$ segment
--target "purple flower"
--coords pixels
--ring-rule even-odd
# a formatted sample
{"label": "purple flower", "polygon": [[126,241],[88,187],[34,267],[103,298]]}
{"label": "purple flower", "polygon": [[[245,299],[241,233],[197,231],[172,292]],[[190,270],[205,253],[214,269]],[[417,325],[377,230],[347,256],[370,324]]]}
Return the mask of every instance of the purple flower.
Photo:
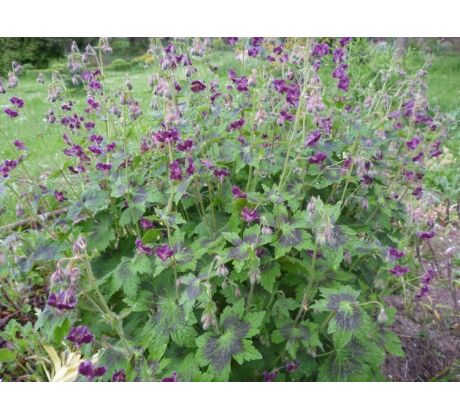
{"label": "purple flower", "polygon": [[89,150],[93,153],[97,155],[101,155],[102,153],[102,149],[99,147],[95,145],[91,145],[88,147],[88,151]]}
{"label": "purple flower", "polygon": [[392,274],[395,276],[402,276],[409,272],[410,271],[409,267],[405,266],[396,265],[396,266],[389,270],[391,274]]}
{"label": "purple flower", "polygon": [[422,278],[421,285],[421,287],[419,291],[416,295],[417,300],[422,298],[428,294],[430,290],[430,283],[433,278],[434,278],[435,274],[434,270],[430,267],[427,271]]}
{"label": "purple flower", "polygon": [[182,171],[178,160],[174,160],[169,166],[170,172],[170,176],[168,177],[172,180],[182,180]]}
{"label": "purple flower", "polygon": [[276,378],[278,374],[278,372],[276,371],[269,371],[271,372],[266,371],[262,374],[264,382],[273,382]]}
{"label": "purple flower", "polygon": [[111,152],[115,150],[116,146],[116,143],[114,142],[110,142],[112,143],[107,144],[106,148],[107,152]]}
{"label": "purple flower", "polygon": [[328,54],[329,54],[329,46],[325,43],[319,43],[315,45],[312,50],[312,55],[318,57],[322,57]]}
{"label": "purple flower", "polygon": [[248,223],[251,223],[259,221],[260,217],[259,213],[258,213],[257,209],[251,209],[246,207],[245,206],[241,212],[241,216],[244,221]]}
{"label": "purple flower", "polygon": [[346,92],[348,91],[349,87],[349,80],[348,76],[345,76],[341,78],[340,79],[337,86],[340,89]]}
{"label": "purple flower", "polygon": [[336,63],[340,63],[343,61],[345,54],[345,52],[343,48],[336,48],[333,52],[333,61]]}
{"label": "purple flower", "polygon": [[169,130],[160,130],[152,135],[152,139],[157,143],[174,143],[180,140],[179,132],[177,129],[173,128]]}
{"label": "purple flower", "polygon": [[174,255],[174,250],[169,247],[170,246],[165,244],[155,248],[155,255],[161,259],[162,261],[166,261],[166,260]]}
{"label": "purple flower", "polygon": [[54,195],[55,199],[59,202],[62,202],[66,200],[64,193],[64,192],[55,190]]}
{"label": "purple flower", "polygon": [[60,310],[71,310],[77,305],[77,300],[74,289],[69,288],[68,290],[57,293],[51,293],[48,299],[47,304]]}
{"label": "purple flower", "polygon": [[106,172],[110,171],[111,167],[112,169],[112,164],[108,163],[98,162],[96,165],[96,169]]}
{"label": "purple flower", "polygon": [[340,64],[339,66],[335,68],[332,74],[332,77],[338,79],[339,79],[343,78],[347,76],[346,69],[347,71],[348,65],[346,64]]}
{"label": "purple flower", "polygon": [[17,97],[12,97],[11,99],[10,97],[10,102],[15,106],[19,108],[23,108],[24,104],[24,100]]}
{"label": "purple flower", "polygon": [[395,248],[391,247],[388,248],[388,253],[391,259],[396,260],[397,260],[403,257],[406,254],[402,251],[400,251]]}
{"label": "purple flower", "polygon": [[191,88],[192,92],[197,93],[202,91],[206,89],[206,85],[202,82],[198,80],[195,80],[191,82]]}
{"label": "purple flower", "polygon": [[24,143],[20,140],[16,139],[13,143],[16,147],[17,148],[20,150],[27,150],[27,148]]}
{"label": "purple flower", "polygon": [[242,128],[245,123],[245,120],[246,119],[242,118],[235,121],[231,122],[227,128],[227,131],[234,131]]}
{"label": "purple flower", "polygon": [[90,121],[88,121],[84,123],[84,125],[87,130],[91,130],[94,129],[95,125],[95,123]]}
{"label": "purple flower", "polygon": [[286,363],[285,367],[287,371],[287,372],[291,373],[298,369],[299,365],[300,365],[298,361],[297,360],[293,360]]}
{"label": "purple flower", "polygon": [[232,189],[232,193],[234,198],[240,198],[244,199],[247,198],[247,194],[243,191],[237,186],[233,186]]}
{"label": "purple flower", "polygon": [[283,52],[283,46],[284,45],[280,44],[275,47],[274,46],[273,53],[279,55]]}
{"label": "purple flower", "polygon": [[319,164],[327,158],[327,154],[324,152],[319,151],[315,152],[313,156],[308,159],[309,162],[313,164]]}
{"label": "purple flower", "polygon": [[252,37],[250,40],[250,45],[254,47],[258,47],[261,46],[264,38],[262,37]]}
{"label": "purple flower", "polygon": [[135,246],[139,253],[147,255],[153,255],[153,249],[143,244],[143,243],[139,238],[135,240]]}
{"label": "purple flower", "polygon": [[278,120],[278,124],[281,125],[285,125],[283,124],[287,121],[293,121],[294,117],[295,116],[286,111],[282,110],[280,113]]}
{"label": "purple flower", "polygon": [[431,239],[435,236],[435,232],[433,231],[421,231],[416,233],[417,237],[421,240],[427,240]]}
{"label": "purple flower", "polygon": [[331,117],[323,118],[320,117],[316,119],[316,123],[319,128],[323,130],[326,134],[330,134],[332,127],[332,119]]}
{"label": "purple flower", "polygon": [[223,182],[224,178],[230,174],[229,170],[225,168],[215,168],[213,172],[215,176],[217,176],[220,182]]}
{"label": "purple flower", "polygon": [[420,186],[419,186],[415,188],[415,189],[412,193],[413,196],[418,200],[420,200],[422,198],[423,194],[423,188]]}
{"label": "purple flower", "polygon": [[107,368],[103,366],[99,366],[99,367],[94,366],[90,360],[85,360],[79,364],[79,373],[87,378],[87,379],[92,380],[97,377],[101,377],[102,376],[107,372]]}
{"label": "purple flower", "polygon": [[259,54],[260,50],[260,48],[258,47],[252,47],[247,50],[249,56],[254,58],[255,57]]}
{"label": "purple flower", "polygon": [[17,111],[9,108],[6,108],[4,111],[5,115],[6,113],[8,117],[13,118],[17,117],[20,114]]}
{"label": "purple flower", "polygon": [[146,218],[142,217],[139,222],[141,227],[143,230],[147,230],[151,229],[155,227],[155,224],[150,220]]}
{"label": "purple flower", "polygon": [[178,382],[177,377],[177,373],[175,372],[174,371],[170,377],[166,377],[161,380],[161,382]]}
{"label": "purple flower", "polygon": [[418,137],[413,137],[411,140],[406,142],[406,146],[410,149],[415,150],[420,143],[421,143],[421,139]]}
{"label": "purple flower", "polygon": [[314,130],[309,134],[305,140],[304,145],[304,146],[308,147],[315,146],[320,139],[321,138],[321,134],[320,130]]}
{"label": "purple flower", "polygon": [[191,157],[187,157],[187,161],[188,165],[186,169],[186,174],[190,176],[194,174],[196,171],[196,170],[193,159]]}
{"label": "purple flower", "polygon": [[77,347],[79,347],[83,344],[87,344],[92,342],[94,338],[93,334],[92,334],[87,326],[83,325],[77,327],[73,327],[66,338],[70,341],[74,343]]}
{"label": "purple flower", "polygon": [[412,159],[413,162],[417,162],[423,159],[424,154],[425,153],[421,152],[419,153],[414,157]]}
{"label": "purple flower", "polygon": [[179,151],[189,151],[192,149],[193,145],[193,140],[191,139],[187,139],[181,143],[179,143],[176,145],[176,149]]}
{"label": "purple flower", "polygon": [[112,382],[126,382],[126,375],[124,370],[120,370],[116,372],[112,375]]}
{"label": "purple flower", "polygon": [[237,43],[238,39],[238,37],[225,37],[223,38],[225,42],[225,43],[231,46],[233,46]]}
{"label": "purple flower", "polygon": [[343,47],[344,47],[351,41],[352,37],[342,37],[339,42],[339,44]]}

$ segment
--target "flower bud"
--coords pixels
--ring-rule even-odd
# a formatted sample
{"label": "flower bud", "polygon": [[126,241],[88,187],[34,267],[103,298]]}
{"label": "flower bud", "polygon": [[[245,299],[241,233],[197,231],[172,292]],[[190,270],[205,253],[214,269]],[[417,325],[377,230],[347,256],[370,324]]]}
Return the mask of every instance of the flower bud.
{"label": "flower bud", "polygon": [[73,246],[73,251],[74,255],[78,255],[83,252],[84,252],[87,246],[87,243],[85,239],[81,236],[79,236],[77,240],[75,242]]}

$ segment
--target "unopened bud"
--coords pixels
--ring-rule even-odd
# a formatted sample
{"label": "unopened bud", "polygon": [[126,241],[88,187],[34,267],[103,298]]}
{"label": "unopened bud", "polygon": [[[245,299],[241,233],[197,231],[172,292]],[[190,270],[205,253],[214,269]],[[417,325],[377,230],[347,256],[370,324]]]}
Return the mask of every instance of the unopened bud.
{"label": "unopened bud", "polygon": [[377,321],[379,324],[383,324],[387,322],[388,320],[388,316],[385,311],[383,307],[382,307],[378,316]]}
{"label": "unopened bud", "polygon": [[73,246],[73,251],[74,255],[78,255],[85,251],[87,244],[86,240],[81,236],[79,236],[77,240],[75,242]]}

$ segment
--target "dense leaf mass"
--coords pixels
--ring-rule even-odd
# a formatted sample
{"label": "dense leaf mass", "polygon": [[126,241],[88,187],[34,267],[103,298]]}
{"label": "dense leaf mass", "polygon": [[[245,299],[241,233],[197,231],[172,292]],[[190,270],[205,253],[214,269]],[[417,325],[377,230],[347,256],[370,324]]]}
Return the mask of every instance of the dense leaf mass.
{"label": "dense leaf mass", "polygon": [[[0,277],[3,296],[0,302],[0,348],[0,376],[1,380],[138,381],[321,381],[380,380],[385,352],[403,356],[397,337],[388,330],[395,315],[386,307],[384,297],[402,287],[407,303],[418,293],[419,261],[413,255],[419,244],[434,239],[437,231],[423,206],[427,206],[424,173],[427,163],[439,158],[446,133],[443,115],[428,105],[423,72],[405,74],[389,59],[363,73],[360,69],[376,53],[364,40],[347,38],[304,39],[298,38],[152,39],[148,52],[131,64],[138,71],[122,76],[104,63],[113,50],[107,37],[90,46],[71,44],[66,71],[38,77],[37,91],[48,96],[50,109],[37,131],[37,139],[55,135],[62,143],[62,153],[47,172],[27,180],[29,142],[11,138],[12,155],[0,164],[0,200],[18,200],[17,217],[29,216],[21,226],[0,228]],[[21,65],[15,62],[6,81],[0,83],[3,127],[20,135],[20,124],[32,117],[29,99],[12,95],[21,79]],[[434,273],[423,276],[424,294]]]}

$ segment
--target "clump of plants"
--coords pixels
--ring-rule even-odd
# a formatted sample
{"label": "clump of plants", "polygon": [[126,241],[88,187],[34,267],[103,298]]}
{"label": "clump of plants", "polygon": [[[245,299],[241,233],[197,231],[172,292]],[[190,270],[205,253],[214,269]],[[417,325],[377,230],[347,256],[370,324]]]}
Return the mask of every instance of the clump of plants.
{"label": "clump of plants", "polygon": [[[27,144],[15,138],[16,156],[0,164],[3,194],[17,201],[23,222],[2,228],[1,307],[9,317],[0,333],[0,370],[3,380],[157,381],[323,381],[384,380],[380,370],[386,353],[403,356],[397,336],[389,330],[395,312],[383,302],[386,295],[402,291],[408,311],[413,300],[425,293],[433,271],[424,272],[414,256],[417,245],[434,237],[433,222],[418,211],[424,199],[424,168],[427,161],[438,158],[445,133],[440,124],[441,117],[428,107],[422,74],[405,75],[393,59],[368,84],[353,75],[362,58],[357,48],[362,41],[345,38],[277,40],[253,37],[248,39],[153,41],[148,53],[153,56],[141,98],[128,73],[122,85],[111,89],[103,67],[104,55],[113,53],[107,39],[81,50],[74,43],[67,63],[72,82],[84,88],[86,96],[74,98],[57,73],[48,87],[49,111],[44,119],[61,133],[63,154],[59,167],[39,179],[27,176]],[[27,98],[15,97],[13,87],[4,85],[2,124],[14,126],[28,107]]]}

